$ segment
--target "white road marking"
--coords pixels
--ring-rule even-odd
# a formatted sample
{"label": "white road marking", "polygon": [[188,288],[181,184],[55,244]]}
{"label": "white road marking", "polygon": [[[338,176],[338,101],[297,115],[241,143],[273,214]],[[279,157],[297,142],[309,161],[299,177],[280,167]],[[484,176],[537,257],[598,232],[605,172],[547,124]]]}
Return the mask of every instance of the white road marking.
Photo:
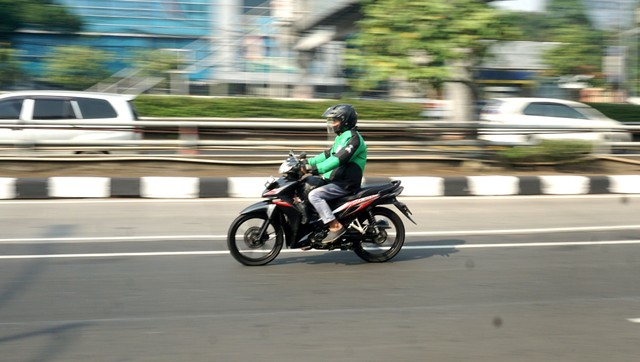
{"label": "white road marking", "polygon": [[627,320],[631,322],[634,323],[640,323],[640,318],[631,318]]}
{"label": "white road marking", "polygon": [[543,228],[519,229],[508,229],[486,230],[447,231],[409,232],[405,234],[408,236],[420,236],[443,235],[470,235],[503,234],[517,234],[526,233],[524,234],[541,233],[568,232],[583,232],[623,230],[633,230],[635,229],[640,230],[640,225],[615,225],[611,226],[593,226],[571,227]]}
{"label": "white road marking", "polygon": [[147,236],[97,237],[78,237],[56,238],[10,238],[0,239],[0,243],[22,244],[25,243],[40,243],[44,242],[55,243],[96,242],[127,242],[150,241],[173,241],[186,240],[203,239],[208,240],[217,239],[222,240],[226,239],[226,235],[147,235]]}
{"label": "white road marking", "polygon": [[[227,234],[205,234],[203,235],[157,235],[135,236],[119,236],[97,237],[90,236],[84,237],[50,238],[0,238],[0,243],[22,244],[25,243],[39,243],[46,242],[50,243],[101,242],[131,242],[154,241],[195,240],[195,239],[212,240],[226,240]],[[514,229],[478,230],[455,231],[451,230],[439,231],[411,232],[406,233],[406,237],[425,236],[440,236],[486,235],[501,234],[524,234],[547,233],[576,232],[610,231],[631,230],[640,230],[640,225],[614,225],[612,226],[594,226],[572,227],[546,228]]]}
{"label": "white road marking", "polygon": [[0,256],[0,259],[45,259],[68,258],[103,258],[145,256],[179,256],[202,255],[225,255],[230,253],[227,251],[175,251],[173,252],[146,252],[114,253],[96,253],[74,254],[53,254],[31,255],[6,255]]}
{"label": "white road marking", "polygon": [[[403,250],[453,249],[505,248],[532,247],[584,246],[621,245],[631,245],[640,244],[640,240],[617,240],[612,241],[593,241],[571,242],[549,242],[527,243],[482,244],[438,245],[419,245],[415,246],[407,245],[403,246]],[[102,258],[125,257],[166,256],[222,255],[226,255],[230,253],[224,249],[219,251],[178,251],[156,252],[133,252],[111,253],[58,254],[24,255],[0,255],[0,260],[17,259],[45,259],[68,258]],[[283,253],[306,253],[315,252],[324,253],[324,250],[315,250],[305,251],[297,249],[286,249],[281,251]]]}
{"label": "white road marking", "polygon": [[[18,200],[0,200],[0,205],[13,205],[17,204],[22,205],[45,204],[79,204],[102,203],[210,203],[233,202],[247,203],[263,200],[262,198],[256,197],[254,198],[208,198],[186,199],[147,199],[143,198],[127,199],[66,199]],[[497,196],[439,196],[435,197],[427,196],[399,196],[403,200],[447,200],[445,201],[470,200],[484,201],[491,200],[507,200],[530,199],[534,198],[539,199],[581,199],[640,198],[640,194],[598,194],[590,195],[519,195]]]}

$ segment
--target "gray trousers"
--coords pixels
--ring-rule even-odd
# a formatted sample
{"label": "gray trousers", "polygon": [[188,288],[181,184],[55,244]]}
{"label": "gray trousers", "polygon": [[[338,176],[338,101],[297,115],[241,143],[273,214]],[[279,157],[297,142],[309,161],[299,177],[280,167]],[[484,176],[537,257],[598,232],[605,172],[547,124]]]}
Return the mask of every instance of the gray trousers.
{"label": "gray trousers", "polygon": [[317,188],[311,191],[308,196],[308,200],[314,207],[325,224],[329,223],[335,219],[331,209],[326,201],[335,199],[350,193],[350,192],[335,184],[330,183],[328,184]]}

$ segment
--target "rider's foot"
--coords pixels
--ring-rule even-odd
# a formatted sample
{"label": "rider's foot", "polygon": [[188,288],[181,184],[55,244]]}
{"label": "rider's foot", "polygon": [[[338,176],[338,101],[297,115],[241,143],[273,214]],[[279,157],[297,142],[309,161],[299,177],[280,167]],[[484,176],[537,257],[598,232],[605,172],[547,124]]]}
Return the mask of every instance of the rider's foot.
{"label": "rider's foot", "polygon": [[340,238],[346,231],[346,228],[341,225],[339,229],[332,230],[330,229],[327,235],[321,242],[323,244],[328,244],[333,242]]}

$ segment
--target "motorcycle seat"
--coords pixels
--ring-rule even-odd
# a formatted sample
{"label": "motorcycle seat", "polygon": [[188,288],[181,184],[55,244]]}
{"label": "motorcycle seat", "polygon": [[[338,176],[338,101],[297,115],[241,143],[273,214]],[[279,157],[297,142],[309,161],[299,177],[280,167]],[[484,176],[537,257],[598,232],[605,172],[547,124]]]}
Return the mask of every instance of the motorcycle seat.
{"label": "motorcycle seat", "polygon": [[395,180],[389,183],[384,184],[372,185],[362,187],[359,191],[354,194],[354,199],[368,196],[380,193],[385,193],[390,192],[395,189],[399,187],[400,181]]}
{"label": "motorcycle seat", "polygon": [[396,189],[400,186],[400,181],[396,180],[389,183],[374,185],[364,186],[354,193],[331,201],[331,203],[336,205],[344,203],[353,200],[377,194],[388,193]]}

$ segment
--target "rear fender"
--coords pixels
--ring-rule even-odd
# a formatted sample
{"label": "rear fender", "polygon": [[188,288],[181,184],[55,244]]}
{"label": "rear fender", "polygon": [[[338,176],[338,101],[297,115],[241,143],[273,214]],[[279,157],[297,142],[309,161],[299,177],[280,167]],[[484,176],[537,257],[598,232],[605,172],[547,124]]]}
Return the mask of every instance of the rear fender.
{"label": "rear fender", "polygon": [[412,213],[406,205],[394,198],[393,202],[394,206],[404,214],[413,224],[417,225],[415,221],[411,218]]}

